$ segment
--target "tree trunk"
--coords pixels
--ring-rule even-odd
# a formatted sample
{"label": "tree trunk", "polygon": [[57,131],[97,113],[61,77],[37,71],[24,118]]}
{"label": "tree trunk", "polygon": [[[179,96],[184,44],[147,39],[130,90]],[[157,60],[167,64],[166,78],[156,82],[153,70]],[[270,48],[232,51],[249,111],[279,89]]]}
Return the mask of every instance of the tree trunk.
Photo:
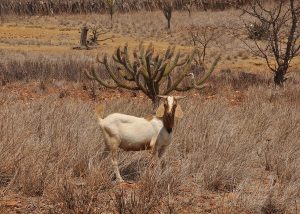
{"label": "tree trunk", "polygon": [[170,25],[171,19],[170,17],[168,20],[168,29],[170,29]]}
{"label": "tree trunk", "polygon": [[111,28],[113,28],[113,16],[114,12],[113,8],[110,8],[110,16]]}
{"label": "tree trunk", "polygon": [[284,67],[280,67],[275,71],[274,76],[274,81],[275,85],[277,85],[281,87],[283,87],[283,84],[286,80],[285,75],[287,70],[288,69]]}
{"label": "tree trunk", "polygon": [[153,113],[155,114],[158,107],[159,107],[159,103],[160,99],[159,97],[154,97],[156,98],[152,99]]}
{"label": "tree trunk", "polygon": [[88,48],[87,41],[87,34],[89,29],[88,28],[85,24],[81,29],[80,44],[81,47],[85,47]]}

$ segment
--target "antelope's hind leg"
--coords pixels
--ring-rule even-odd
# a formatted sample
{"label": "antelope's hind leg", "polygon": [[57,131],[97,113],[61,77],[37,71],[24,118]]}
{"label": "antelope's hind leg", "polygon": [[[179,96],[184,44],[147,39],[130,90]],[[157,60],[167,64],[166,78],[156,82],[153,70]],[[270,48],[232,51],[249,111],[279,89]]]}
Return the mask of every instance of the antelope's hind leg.
{"label": "antelope's hind leg", "polygon": [[116,175],[116,178],[117,182],[121,183],[124,182],[123,178],[121,176],[118,164],[118,157],[119,141],[117,139],[113,138],[111,138],[110,141],[111,144],[110,145],[111,149],[110,147],[111,153],[111,159],[115,175]]}

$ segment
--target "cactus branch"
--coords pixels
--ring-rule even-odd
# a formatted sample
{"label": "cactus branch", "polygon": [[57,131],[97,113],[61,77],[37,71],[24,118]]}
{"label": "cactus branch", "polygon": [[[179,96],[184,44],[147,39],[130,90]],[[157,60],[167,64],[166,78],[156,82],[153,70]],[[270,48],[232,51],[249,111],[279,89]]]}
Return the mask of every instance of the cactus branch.
{"label": "cactus branch", "polygon": [[195,89],[202,89],[203,87],[201,86],[211,75],[221,58],[221,57],[219,54],[212,64],[210,68],[202,78],[196,82],[194,76],[192,76],[192,82]]}
{"label": "cactus branch", "polygon": [[192,88],[199,90],[204,89],[202,88],[206,87],[206,84],[204,84],[205,82],[211,75],[221,58],[220,54],[214,61],[211,66],[207,73],[199,80],[197,82],[193,73],[190,73],[186,76],[191,76],[192,79],[191,80],[192,86],[188,86],[180,88],[177,88],[174,90],[179,91],[183,91],[190,90]]}
{"label": "cactus branch", "polygon": [[133,51],[133,59],[129,58],[127,43],[122,49],[118,47],[112,56],[111,64],[108,60],[108,56],[104,56],[101,60],[97,55],[97,62],[102,64],[114,83],[112,85],[103,80],[97,73],[94,67],[92,68],[91,72],[85,72],[88,78],[98,81],[102,85],[109,88],[124,88],[130,90],[139,90],[152,100],[153,104],[156,105],[158,100],[157,98],[157,94],[166,95],[174,91],[186,91],[194,88],[199,89],[212,73],[220,57],[216,59],[208,73],[196,83],[196,82],[192,75],[192,80],[190,86],[179,86],[185,78],[190,75],[190,67],[193,62],[196,51],[195,50],[183,57],[179,52],[175,53],[175,46],[169,46],[165,53],[161,54],[155,54],[153,46],[151,43],[146,49],[141,42],[138,49]]}
{"label": "cactus branch", "polygon": [[108,88],[113,89],[115,89],[119,86],[115,84],[116,85],[111,85],[102,80],[99,76],[95,70],[93,66],[92,65],[91,72],[91,73],[87,70],[84,71],[88,78],[92,80],[96,80],[98,82],[102,85]]}

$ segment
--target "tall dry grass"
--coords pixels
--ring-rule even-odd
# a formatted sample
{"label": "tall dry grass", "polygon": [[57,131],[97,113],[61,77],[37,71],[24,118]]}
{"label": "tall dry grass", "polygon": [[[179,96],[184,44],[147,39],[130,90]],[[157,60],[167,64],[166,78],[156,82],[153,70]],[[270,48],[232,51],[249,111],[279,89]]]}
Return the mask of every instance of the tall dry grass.
{"label": "tall dry grass", "polygon": [[[44,82],[53,83],[60,81],[65,81],[75,83],[89,83],[86,76],[83,71],[88,68],[95,63],[95,56],[85,55],[74,55],[68,54],[60,56],[59,55],[41,54],[37,54],[17,52],[12,52],[4,50],[0,52],[0,56],[4,56],[0,61],[0,85],[4,85],[17,82],[30,82],[31,80]],[[109,78],[105,71],[99,74],[103,78]]]}
{"label": "tall dry grass", "polygon": [[[300,114],[299,109],[300,101],[298,84],[290,84],[284,89],[278,90],[271,87],[255,85],[247,87],[244,100],[238,105],[232,106],[222,94],[211,100],[205,100],[204,97],[188,99],[181,103],[186,116],[176,124],[173,141],[162,161],[162,169],[158,163],[155,167],[149,167],[150,154],[146,152],[120,152],[119,159],[121,172],[125,179],[135,181],[134,185],[122,188],[114,183],[114,176],[110,161],[102,152],[104,148],[102,135],[94,116],[94,103],[69,98],[59,99],[55,96],[50,96],[27,103],[20,101],[2,103],[0,107],[0,182],[3,199],[10,192],[17,192],[25,196],[36,197],[44,199],[43,203],[35,206],[35,212],[70,213],[96,213],[107,212],[132,213],[155,213],[159,211],[163,213],[198,213],[203,212],[224,213],[294,213],[299,210],[300,186]],[[149,114],[152,110],[150,103],[121,99],[107,101],[105,114],[120,112],[140,116]],[[8,95],[0,94],[1,99],[12,99]]]}
{"label": "tall dry grass", "polygon": [[[43,0],[45,1],[25,0],[2,0],[0,3],[0,15],[14,14],[19,15],[46,15],[67,13],[70,14],[97,13],[106,11],[106,1],[104,0],[93,1],[91,0],[82,1],[78,0],[63,1]],[[162,5],[161,1],[157,0],[153,1],[138,1],[126,0],[124,1],[116,1],[116,8],[118,11],[125,12],[143,10],[155,10],[160,9]],[[207,10],[209,9],[222,10],[251,2],[251,0],[206,0],[202,1],[196,1],[192,4],[194,8],[200,10]],[[175,9],[182,10],[188,5],[190,1],[174,0],[174,5]]]}

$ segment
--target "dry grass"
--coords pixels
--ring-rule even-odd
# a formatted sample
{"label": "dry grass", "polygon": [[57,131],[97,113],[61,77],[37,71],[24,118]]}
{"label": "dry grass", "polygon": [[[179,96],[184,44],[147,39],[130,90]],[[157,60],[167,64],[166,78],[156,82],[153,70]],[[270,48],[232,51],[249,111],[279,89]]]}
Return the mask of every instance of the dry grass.
{"label": "dry grass", "polygon": [[[2,199],[2,208],[7,211],[13,206],[8,206],[10,192],[19,193],[24,199],[19,199],[23,205],[26,197],[39,198],[38,203],[32,198],[34,212],[71,213],[99,213],[103,212],[138,213],[155,213],[159,210],[164,213],[199,212],[232,213],[295,213],[299,208],[300,186],[300,149],[299,145],[300,121],[299,109],[300,101],[298,84],[291,84],[283,90],[276,90],[260,86],[254,86],[247,88],[243,102],[236,106],[231,106],[222,95],[217,95],[216,99],[204,100],[202,96],[196,99],[188,99],[183,105],[186,116],[177,123],[173,143],[163,160],[163,169],[158,166],[152,168],[147,165],[150,155],[146,152],[120,152],[120,166],[123,176],[135,183],[131,185],[120,186],[113,184],[114,177],[109,159],[103,156],[103,139],[93,113],[94,103],[68,98],[58,100],[55,96],[50,96],[24,104],[21,100],[0,105],[0,153],[2,160],[0,164]],[[139,116],[151,113],[150,103],[120,99],[107,102],[106,114],[113,112],[121,112]],[[1,99],[9,99],[7,95],[1,94]],[[88,165],[92,159],[93,167],[89,170]],[[24,207],[24,213],[28,212]]]}
{"label": "dry grass", "polygon": [[[263,213],[297,213],[300,209],[300,108],[299,72],[289,73],[285,89],[273,88],[272,74],[267,72],[264,62],[251,56],[239,39],[231,36],[230,27],[240,28],[242,24],[238,18],[239,12],[235,10],[213,12],[192,12],[191,19],[186,12],[174,12],[171,31],[167,31],[164,17],[160,11],[116,14],[110,34],[115,36],[114,41],[102,42],[92,51],[73,51],[71,47],[77,45],[79,38],[78,30],[83,23],[98,24],[108,29],[110,24],[108,15],[70,15],[19,17],[1,17],[0,34],[0,182],[0,213]],[[209,26],[217,29],[223,33],[219,40],[212,43],[207,51],[208,61],[221,51],[222,60],[209,82],[209,86],[200,92],[194,91],[187,94],[189,98],[181,104],[186,116],[176,124],[173,143],[161,162],[153,167],[149,166],[150,156],[148,152],[120,152],[119,159],[121,174],[133,184],[116,185],[109,157],[102,153],[104,147],[102,135],[94,116],[95,100],[106,103],[106,115],[113,112],[120,112],[144,117],[152,112],[151,103],[138,93],[131,94],[122,90],[105,90],[92,83],[87,82],[80,71],[94,62],[96,53],[111,53],[118,46],[128,42],[130,50],[141,42],[153,42],[158,51],[163,50],[170,44],[176,44],[178,49],[184,52],[192,48],[186,30],[190,25]],[[299,57],[290,70],[298,71]],[[195,71],[195,75],[201,75],[200,71]]]}
{"label": "dry grass", "polygon": [[[263,60],[252,56],[239,37],[233,35],[236,30],[242,28],[243,24],[239,18],[240,12],[236,10],[225,10],[227,11],[207,12],[194,12],[190,18],[187,13],[175,11],[173,15],[171,31],[166,30],[166,21],[161,11],[151,12],[139,12],[127,14],[117,14],[114,20],[114,24],[111,30],[109,16],[96,14],[86,15],[81,15],[39,16],[24,17],[22,20],[18,17],[5,17],[0,27],[0,48],[5,51],[4,57],[8,54],[19,54],[20,51],[35,55],[39,54],[43,56],[54,55],[58,58],[72,56],[80,56],[85,55],[85,58],[93,59],[97,53],[103,54],[106,53],[111,54],[117,47],[128,43],[130,50],[134,49],[142,41],[146,44],[152,42],[157,50],[164,50],[170,45],[176,45],[178,50],[185,52],[192,48],[192,41],[186,30],[192,25],[201,29],[207,26],[218,30],[222,35],[218,40],[211,43],[207,49],[207,66],[219,52],[223,58],[219,66],[224,69],[230,69],[249,72],[255,72],[266,73],[268,69]],[[100,43],[90,51],[75,51],[71,48],[79,44],[79,28],[86,23],[89,25],[99,25],[111,32],[106,37],[114,36],[113,41],[108,40]],[[299,65],[299,57],[293,61],[295,70]]]}
{"label": "dry grass", "polygon": [[[0,16],[9,14],[26,15],[49,15],[65,13],[72,14],[93,13],[102,12],[106,11],[106,1],[104,0],[95,1],[87,0],[83,2],[76,0],[54,2],[50,0],[48,0],[37,2],[33,0],[22,1],[10,0],[3,0],[0,4]],[[237,5],[243,5],[248,3],[252,1],[246,0],[239,0],[238,2],[234,0],[207,0],[205,1],[195,1],[192,6],[192,9],[202,10],[213,9],[218,10],[222,10],[233,7]],[[141,1],[135,2],[124,0],[126,1],[116,2],[115,9],[121,12],[137,11],[144,10],[156,10],[161,8],[161,1],[157,0],[149,1]],[[174,0],[175,9],[184,10],[189,2],[178,0]]]}

